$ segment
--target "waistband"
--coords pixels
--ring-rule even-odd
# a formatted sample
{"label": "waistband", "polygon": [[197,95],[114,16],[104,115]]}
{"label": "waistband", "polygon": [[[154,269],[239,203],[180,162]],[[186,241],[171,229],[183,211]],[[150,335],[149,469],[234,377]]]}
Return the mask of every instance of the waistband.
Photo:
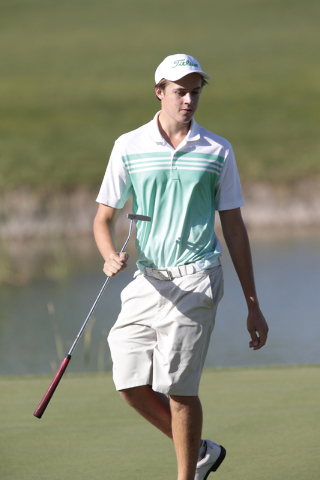
{"label": "waistband", "polygon": [[176,267],[170,267],[162,269],[157,269],[148,267],[144,267],[142,274],[146,276],[150,276],[160,280],[170,281],[176,278],[194,274],[198,272],[206,272],[211,269],[220,265],[220,258],[218,258],[209,268],[204,270],[199,268],[195,263],[193,264],[184,265]]}

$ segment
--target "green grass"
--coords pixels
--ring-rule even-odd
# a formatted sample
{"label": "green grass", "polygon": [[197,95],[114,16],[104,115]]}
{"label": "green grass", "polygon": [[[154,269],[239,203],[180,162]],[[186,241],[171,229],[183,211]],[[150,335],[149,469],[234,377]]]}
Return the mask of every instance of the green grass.
{"label": "green grass", "polygon": [[243,181],[265,180],[275,182],[290,182],[320,173],[319,106],[320,97],[319,30],[319,0],[222,0],[174,1],[119,0],[115,2],[76,0],[2,0],[0,8],[1,77],[0,82],[1,111],[0,116],[0,188],[10,188],[23,184],[36,188],[74,187],[80,184],[99,185],[114,141],[121,134],[149,121],[159,106],[153,91],[155,68],[166,55],[178,52],[189,53],[195,56],[212,76],[210,86],[206,87],[196,119],[201,124],[230,140],[234,147]]}
{"label": "green grass", "polygon": [[[35,419],[32,414],[51,381],[49,377],[0,378],[1,395],[0,400],[0,476],[2,480],[58,480],[70,478],[79,479],[160,479],[175,479],[176,460],[171,442],[164,437],[120,400],[114,389],[111,375],[64,376],[42,420]],[[223,444],[227,450],[227,459],[215,475],[214,479],[244,480],[320,480],[319,450],[320,436],[320,366],[275,368],[206,370],[203,376],[201,392],[205,421],[203,435]]]}

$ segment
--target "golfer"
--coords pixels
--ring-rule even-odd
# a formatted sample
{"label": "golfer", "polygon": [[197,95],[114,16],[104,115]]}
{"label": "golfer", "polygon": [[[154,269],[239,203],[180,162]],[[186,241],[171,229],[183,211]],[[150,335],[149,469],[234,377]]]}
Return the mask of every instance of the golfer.
{"label": "golfer", "polygon": [[225,448],[211,440],[201,440],[202,410],[198,394],[200,380],[218,305],[223,295],[223,276],[220,261],[222,250],[215,232],[215,211],[219,211],[224,237],[240,281],[248,307],[247,327],[251,338],[249,345],[254,351],[259,349],[266,343],[268,327],[259,307],[255,286],[249,242],[240,209],[244,203],[233,150],[229,142],[198,125],[194,119],[203,87],[209,78],[195,58],[184,54],[167,56],[155,72],[155,93],[161,104],[161,109],[149,123],[120,137],[115,143],[97,200],[100,205],[94,223],[94,232],[97,245],[105,261],[104,272],[109,276],[115,276],[125,268],[129,255],[116,253],[115,226],[119,211],[132,194],[134,213],[151,216],[152,222],[137,222],[136,245],[138,252],[137,270],[134,280],[121,292],[122,310],[108,337],[113,363],[113,376],[116,388],[127,403],[174,442],[178,468],[178,480],[205,480],[211,471],[216,471],[225,457]]}

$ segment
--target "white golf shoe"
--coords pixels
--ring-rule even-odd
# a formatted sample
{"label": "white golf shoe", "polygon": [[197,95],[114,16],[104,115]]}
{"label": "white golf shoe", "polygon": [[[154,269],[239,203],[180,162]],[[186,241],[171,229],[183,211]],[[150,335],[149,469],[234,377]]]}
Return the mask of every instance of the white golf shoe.
{"label": "white golf shoe", "polygon": [[195,480],[206,480],[208,476],[211,472],[215,472],[219,467],[224,459],[226,455],[226,450],[221,446],[210,440],[205,440],[206,444],[206,452],[204,456],[197,464],[196,471]]}

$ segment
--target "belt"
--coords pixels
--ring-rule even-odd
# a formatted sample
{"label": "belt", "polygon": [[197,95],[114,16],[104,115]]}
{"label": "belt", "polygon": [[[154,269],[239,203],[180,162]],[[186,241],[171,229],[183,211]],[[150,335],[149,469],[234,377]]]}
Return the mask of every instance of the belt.
{"label": "belt", "polygon": [[157,269],[148,267],[144,267],[142,274],[146,276],[151,276],[159,280],[171,281],[175,278],[182,277],[186,275],[191,275],[201,271],[205,271],[217,266],[220,265],[220,259],[218,259],[207,269],[203,269],[199,268],[196,264],[192,264],[184,265],[176,267],[170,267],[161,269]]}

